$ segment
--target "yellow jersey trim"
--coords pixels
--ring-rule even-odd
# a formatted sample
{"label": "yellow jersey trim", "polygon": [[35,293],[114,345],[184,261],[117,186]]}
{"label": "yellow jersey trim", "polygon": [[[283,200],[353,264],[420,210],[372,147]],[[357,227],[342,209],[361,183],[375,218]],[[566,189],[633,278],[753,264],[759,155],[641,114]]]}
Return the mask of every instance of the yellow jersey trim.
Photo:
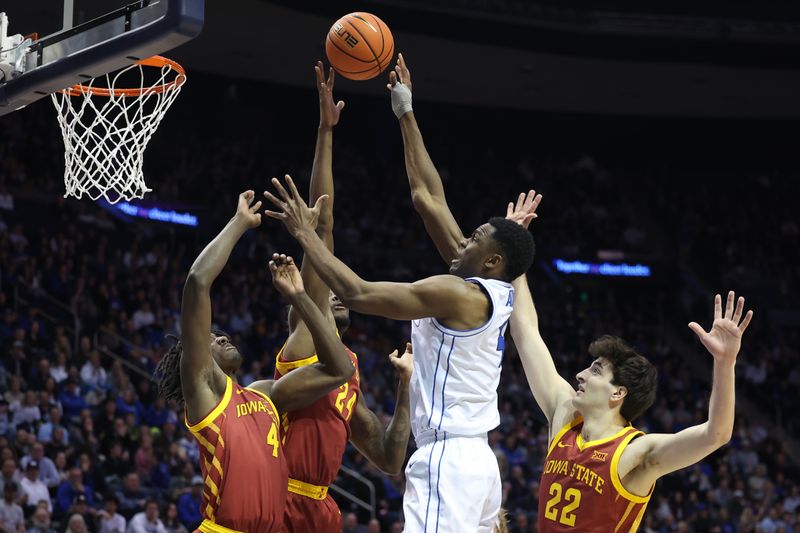
{"label": "yellow jersey trim", "polygon": [[628,425],[616,433],[608,437],[603,438],[585,442],[581,434],[579,433],[576,439],[576,443],[580,451],[583,451],[588,448],[599,445],[604,444],[610,441],[618,438],[624,435],[628,431],[633,430],[632,426]]}
{"label": "yellow jersey trim", "polygon": [[652,495],[655,484],[651,487],[649,493],[645,496],[638,496],[628,491],[623,485],[619,477],[618,468],[618,463],[623,452],[633,438],[643,434],[643,432],[637,430],[632,432],[624,438],[615,452],[610,465],[610,474],[612,483],[619,494],[631,502],[640,503],[647,503]]}
{"label": "yellow jersey trim", "polygon": [[314,485],[291,478],[288,478],[288,490],[293,493],[308,497],[317,500],[323,500],[327,497],[328,491],[328,487]]}
{"label": "yellow jersey trim", "polygon": [[243,533],[232,529],[227,528],[208,519],[204,519],[203,521],[197,529],[204,533]]}
{"label": "yellow jersey trim", "polygon": [[226,376],[226,388],[222,398],[215,408],[205,417],[199,422],[193,425],[190,424],[185,412],[184,415],[184,421],[187,427],[191,432],[196,433],[200,431],[212,423],[225,409],[229,404],[232,393],[232,380],[230,376]]}
{"label": "yellow jersey trim", "polygon": [[576,426],[583,421],[583,417],[578,416],[559,430],[559,431],[553,438],[549,446],[548,451],[548,457],[552,451],[560,440],[568,431]]}
{"label": "yellow jersey trim", "polygon": [[280,421],[280,414],[271,398],[263,392],[249,387],[245,387],[244,389],[255,393],[259,395],[265,399],[269,404],[273,410],[275,414],[277,420]]}
{"label": "yellow jersey trim", "polygon": [[[302,359],[290,361],[281,361],[281,357],[287,344],[285,342],[279,351],[276,357],[276,369],[281,375],[285,375],[288,371],[318,362],[318,356],[314,354],[308,357]],[[337,338],[341,338],[340,334],[337,327],[336,332]],[[357,354],[351,352],[356,360],[358,360]]]}

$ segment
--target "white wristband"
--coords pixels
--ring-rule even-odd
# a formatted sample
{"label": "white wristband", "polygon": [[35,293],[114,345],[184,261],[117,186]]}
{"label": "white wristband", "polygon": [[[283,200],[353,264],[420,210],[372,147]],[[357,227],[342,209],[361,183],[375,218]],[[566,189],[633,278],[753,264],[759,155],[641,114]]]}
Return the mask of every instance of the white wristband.
{"label": "white wristband", "polygon": [[399,119],[408,112],[412,111],[412,94],[410,89],[405,85],[399,82],[398,82],[392,87],[391,94],[391,98],[392,108],[395,115]]}

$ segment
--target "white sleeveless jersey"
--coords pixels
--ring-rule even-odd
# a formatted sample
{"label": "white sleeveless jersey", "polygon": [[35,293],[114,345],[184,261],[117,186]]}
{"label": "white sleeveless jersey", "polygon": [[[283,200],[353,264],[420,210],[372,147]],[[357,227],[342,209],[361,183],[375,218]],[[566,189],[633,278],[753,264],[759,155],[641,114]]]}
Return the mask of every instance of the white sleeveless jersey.
{"label": "white sleeveless jersey", "polygon": [[444,327],[434,317],[412,321],[412,341],[414,357],[414,370],[409,391],[410,396],[412,432],[417,440],[423,433],[444,431],[457,435],[476,435],[488,432],[498,426],[500,421],[497,398],[504,348],[504,334],[512,311],[514,292],[511,284],[498,280],[467,277],[466,281],[481,285],[491,301],[491,314],[487,322],[478,328],[467,330],[452,330]]}

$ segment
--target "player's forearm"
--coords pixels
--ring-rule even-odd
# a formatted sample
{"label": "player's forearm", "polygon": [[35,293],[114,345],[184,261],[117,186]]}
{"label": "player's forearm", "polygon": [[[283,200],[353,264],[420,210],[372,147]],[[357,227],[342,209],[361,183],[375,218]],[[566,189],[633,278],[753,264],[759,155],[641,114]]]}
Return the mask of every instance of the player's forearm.
{"label": "player's forearm", "polygon": [[712,390],[709,402],[709,419],[707,425],[707,432],[709,439],[719,446],[728,442],[732,436],[735,414],[735,364],[728,362],[714,361]]}
{"label": "player's forearm", "polygon": [[444,191],[440,176],[433,163],[425,146],[422,136],[413,112],[405,113],[400,119],[400,123],[404,147],[404,156],[412,197],[415,207],[419,210],[420,204],[425,201],[434,200],[445,202]]}
{"label": "player's forearm", "polygon": [[325,319],[321,311],[305,292],[290,297],[291,304],[298,313],[308,328],[311,335],[316,353],[325,373],[338,378],[343,382],[350,378],[354,372],[354,367],[334,329]]}
{"label": "player's forearm", "polygon": [[358,298],[364,294],[366,290],[367,283],[335,256],[325,245],[316,233],[312,231],[305,230],[298,233],[296,237],[305,252],[304,261],[310,261],[316,272],[322,280],[339,298],[343,303],[352,309],[358,311]]}
{"label": "player's forearm", "polygon": [[401,470],[405,459],[410,432],[410,417],[409,384],[401,379],[398,386],[395,411],[391,421],[386,430],[383,440],[383,444],[386,462],[384,470],[390,474],[398,474]]}
{"label": "player's forearm", "polygon": [[312,206],[320,196],[327,194],[329,198],[327,202],[323,205],[318,219],[317,232],[325,240],[325,233],[332,231],[333,219],[334,188],[333,184],[332,163],[333,128],[329,126],[320,125],[318,129],[314,159],[311,173],[310,196],[309,201]]}
{"label": "player's forearm", "polygon": [[512,328],[522,329],[522,325],[527,327],[524,329],[534,329],[538,332],[539,324],[538,316],[529,287],[526,275],[523,275],[512,281],[512,286],[514,289],[514,302],[513,311],[510,320]]}
{"label": "player's forearm", "polygon": [[241,237],[248,230],[247,225],[236,217],[233,217],[218,235],[207,245],[194,262],[189,272],[187,280],[187,286],[194,285],[206,288],[210,287],[222,270],[227,262],[234,247]]}

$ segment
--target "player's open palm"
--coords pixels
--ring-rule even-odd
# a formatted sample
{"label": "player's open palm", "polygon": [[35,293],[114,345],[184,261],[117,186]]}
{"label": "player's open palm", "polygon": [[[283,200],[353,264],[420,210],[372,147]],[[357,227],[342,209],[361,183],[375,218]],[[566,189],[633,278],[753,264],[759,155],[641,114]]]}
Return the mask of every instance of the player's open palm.
{"label": "player's open palm", "polygon": [[323,195],[318,198],[313,208],[309,208],[298,191],[291,177],[287,174],[285,180],[288,190],[281,184],[277,178],[272,178],[272,183],[280,197],[277,197],[268,191],[264,191],[264,196],[282,211],[265,211],[265,215],[282,221],[291,235],[295,237],[303,230],[315,230],[322,205],[328,199],[328,195]]}
{"label": "player's open palm", "polygon": [[318,60],[315,70],[317,85],[317,89],[319,94],[320,116],[320,126],[332,127],[338,124],[341,111],[345,105],[344,101],[339,101],[335,103],[332,95],[335,79],[335,72],[333,68],[329,69],[327,80],[324,75],[324,66],[322,62]]}
{"label": "player's open palm", "polygon": [[272,275],[273,284],[280,293],[286,297],[289,298],[304,292],[304,287],[300,273],[296,266],[292,257],[275,253],[269,263],[270,271]]}
{"label": "player's open palm", "polygon": [[253,228],[258,227],[261,223],[261,214],[258,212],[262,203],[261,201],[253,202],[255,195],[253,190],[248,190],[241,193],[238,198],[238,204],[235,216],[239,218],[245,222],[249,228]]}
{"label": "player's open palm", "polygon": [[719,294],[715,295],[714,314],[714,321],[711,328],[707,333],[697,322],[692,322],[688,325],[715,359],[734,362],[741,346],[741,339],[753,316],[754,311],[750,310],[743,316],[745,298],[739,297],[734,306],[735,293],[731,290],[728,294],[724,314],[722,308],[722,300]]}
{"label": "player's open palm", "polygon": [[412,346],[410,342],[406,342],[406,351],[400,356],[398,356],[398,351],[394,350],[389,356],[390,362],[397,372],[401,380],[405,383],[409,383],[413,372],[413,368],[414,364]]}
{"label": "player's open palm", "polygon": [[542,194],[536,194],[536,190],[530,190],[527,195],[523,192],[519,194],[516,204],[513,202],[508,202],[506,218],[517,223],[527,229],[533,219],[538,218],[536,211],[541,202],[542,198]]}

